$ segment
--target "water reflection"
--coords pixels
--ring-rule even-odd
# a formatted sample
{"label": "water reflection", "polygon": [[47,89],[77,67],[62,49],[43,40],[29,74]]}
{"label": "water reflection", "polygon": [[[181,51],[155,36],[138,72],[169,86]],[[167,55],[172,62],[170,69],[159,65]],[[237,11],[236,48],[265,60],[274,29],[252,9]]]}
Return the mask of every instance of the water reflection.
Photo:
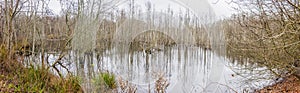
{"label": "water reflection", "polygon": [[[100,53],[92,52],[91,53],[79,54],[73,51],[70,51],[68,56],[66,56],[63,60],[65,64],[69,64],[68,66],[69,70],[81,77],[83,82],[82,85],[85,89],[86,92],[95,92],[94,86],[92,83],[94,75],[95,76],[100,72],[106,71],[115,74],[116,76],[128,81],[132,84],[137,86],[137,92],[154,92],[155,86],[155,82],[161,77],[165,78],[170,85],[167,88],[166,92],[170,93],[187,92],[197,93],[202,92],[209,92],[224,91],[228,90],[228,88],[220,86],[221,82],[222,84],[226,83],[224,80],[224,67],[227,62],[225,58],[217,55],[210,51],[198,47],[188,46],[174,46],[172,47],[164,47],[159,50],[151,50],[150,53],[146,51],[135,51],[128,53],[120,51],[114,48]],[[58,56],[52,56],[50,58],[54,59]],[[233,72],[227,71],[226,75]],[[51,63],[55,60],[50,60]]]}
{"label": "water reflection", "polygon": [[[90,53],[80,54],[74,51],[67,52],[61,62],[70,71],[80,77],[82,82],[81,86],[83,87],[85,92],[100,92],[95,88],[97,87],[94,83],[94,77],[98,75],[101,72],[109,72],[115,74],[118,80],[120,78],[137,87],[137,93],[154,92],[156,82],[159,78],[163,77],[169,84],[166,90],[167,93],[187,93],[185,92],[194,93],[204,92],[225,93],[223,92],[231,93],[235,91],[242,92],[245,90],[250,91],[264,86],[273,82],[271,78],[267,79],[254,80],[253,77],[259,78],[272,77],[268,72],[260,72],[267,68],[263,68],[252,69],[242,69],[247,67],[246,65],[236,64],[239,62],[230,62],[227,58],[220,56],[214,52],[193,46],[183,46],[177,45],[169,47],[165,46],[158,49],[152,48],[151,50],[131,51],[126,52],[122,51],[122,48],[113,48],[100,52],[95,51]],[[59,58],[60,54],[52,53],[46,54],[50,66]],[[39,57],[33,57],[24,59],[29,62],[40,62],[41,58]],[[67,74],[67,70],[57,64],[57,68],[65,75]],[[236,74],[237,73],[248,74],[243,77]],[[249,75],[251,77],[244,77]],[[52,70],[55,74],[56,71]]]}

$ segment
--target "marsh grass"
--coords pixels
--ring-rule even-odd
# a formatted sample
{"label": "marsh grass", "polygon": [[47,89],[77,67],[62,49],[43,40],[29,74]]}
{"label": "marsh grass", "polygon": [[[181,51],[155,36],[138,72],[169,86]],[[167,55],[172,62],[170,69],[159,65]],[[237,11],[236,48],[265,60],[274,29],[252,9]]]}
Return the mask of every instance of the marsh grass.
{"label": "marsh grass", "polygon": [[[55,75],[50,71],[46,69],[42,69],[41,67],[31,66],[27,68],[22,65],[21,64],[21,63],[13,59],[8,59],[6,58],[0,61],[1,66],[0,67],[0,93],[5,92],[3,93],[10,92],[30,92],[35,93],[37,92],[42,93],[46,92],[47,93],[62,93],[79,92],[79,93],[83,92],[78,78],[72,75],[69,75],[65,77],[61,78],[59,76]],[[0,52],[1,52],[2,55],[2,49]]]}
{"label": "marsh grass", "polygon": [[115,77],[113,74],[107,73],[102,73],[101,75],[105,83],[108,87],[112,89],[116,88],[116,84]]}
{"label": "marsh grass", "polygon": [[100,74],[93,78],[93,83],[95,86],[96,91],[98,92],[100,91],[105,92],[116,89],[117,87],[116,78],[115,80],[115,75],[111,73],[107,72],[101,72]]}
{"label": "marsh grass", "polygon": [[71,75],[64,78],[61,78],[57,76],[52,74],[52,73],[45,69],[42,69],[39,67],[36,68],[32,66],[30,68],[24,69],[21,71],[17,72],[17,76],[16,81],[17,79],[18,84],[14,86],[15,91],[20,92],[54,92],[58,93],[75,92],[83,92],[80,85],[79,84],[79,80],[77,77],[71,76]]}

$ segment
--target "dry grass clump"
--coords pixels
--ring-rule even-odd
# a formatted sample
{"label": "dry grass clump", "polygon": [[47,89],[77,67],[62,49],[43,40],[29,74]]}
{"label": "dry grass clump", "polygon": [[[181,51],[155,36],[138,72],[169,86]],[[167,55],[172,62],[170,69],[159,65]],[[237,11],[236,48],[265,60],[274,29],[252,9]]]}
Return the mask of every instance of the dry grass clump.
{"label": "dry grass clump", "polygon": [[137,87],[129,83],[127,82],[129,81],[125,81],[120,77],[119,76],[119,81],[118,79],[120,89],[121,91],[121,93],[136,93],[137,89]]}
{"label": "dry grass clump", "polygon": [[167,81],[168,80],[164,78],[163,75],[160,75],[158,79],[157,81],[156,79],[155,86],[155,92],[158,93],[166,93],[166,90],[170,83]]}

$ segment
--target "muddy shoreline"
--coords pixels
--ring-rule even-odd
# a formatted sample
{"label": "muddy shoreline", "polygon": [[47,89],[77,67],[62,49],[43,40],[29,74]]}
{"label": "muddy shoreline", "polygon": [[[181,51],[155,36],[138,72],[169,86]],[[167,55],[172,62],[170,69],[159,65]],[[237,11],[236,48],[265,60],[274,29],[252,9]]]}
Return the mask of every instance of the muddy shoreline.
{"label": "muddy shoreline", "polygon": [[290,75],[290,76],[283,78],[284,79],[276,83],[269,86],[267,86],[263,88],[256,91],[254,92],[257,93],[300,93],[300,82],[298,78],[296,76]]}

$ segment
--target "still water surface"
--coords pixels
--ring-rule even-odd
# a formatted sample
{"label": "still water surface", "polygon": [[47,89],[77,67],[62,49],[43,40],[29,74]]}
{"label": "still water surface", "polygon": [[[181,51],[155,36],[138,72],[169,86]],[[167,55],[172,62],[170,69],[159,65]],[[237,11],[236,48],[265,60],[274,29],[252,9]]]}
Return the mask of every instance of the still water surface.
{"label": "still water surface", "polygon": [[[136,86],[138,93],[154,92],[156,79],[157,81],[160,76],[166,79],[169,84],[166,91],[168,93],[197,93],[201,92],[218,93],[246,92],[253,91],[254,88],[260,88],[273,81],[270,80],[263,80],[252,82],[243,82],[248,78],[239,76],[233,68],[239,68],[242,66],[233,63],[227,58],[209,50],[203,49],[198,47],[188,46],[177,46],[173,47],[163,47],[146,51],[142,51],[120,52],[120,49],[113,49],[104,51],[100,53],[95,53],[97,52],[83,54],[81,55],[71,50],[63,60],[63,64],[68,65],[69,70],[82,78],[82,85],[86,92],[95,92],[92,78],[102,71],[106,71],[115,74],[117,78],[121,78]],[[48,60],[50,63],[55,61],[58,57],[58,55],[51,54]],[[64,71],[62,67],[59,68]],[[66,74],[66,70],[64,73]]]}

